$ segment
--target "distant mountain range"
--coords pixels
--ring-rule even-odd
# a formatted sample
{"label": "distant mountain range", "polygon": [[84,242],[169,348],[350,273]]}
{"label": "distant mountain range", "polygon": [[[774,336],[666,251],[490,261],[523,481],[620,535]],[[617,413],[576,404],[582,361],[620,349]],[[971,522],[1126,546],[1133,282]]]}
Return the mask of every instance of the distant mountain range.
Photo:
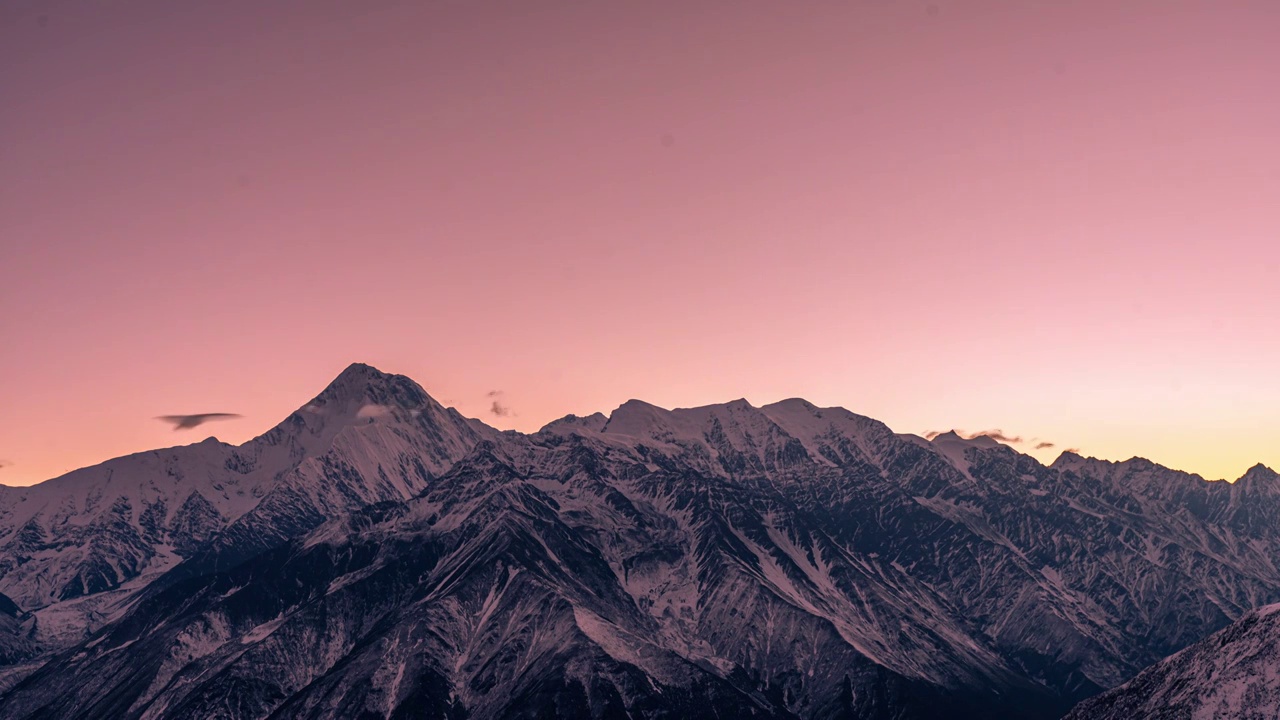
{"label": "distant mountain range", "polygon": [[[898,435],[876,420],[794,399],[756,408],[743,401],[671,411],[633,400],[607,415],[567,416],[532,434],[501,432],[439,405],[411,380],[356,364],[280,425],[239,447],[214,440],[120,458],[28,488],[0,487],[0,718],[162,718],[1059,718],[1084,699],[1072,718],[1156,717],[1151,708],[1220,677],[1200,671],[1243,637],[1275,658],[1271,611],[1248,612],[1280,600],[1280,476],[1259,464],[1235,483],[1211,482],[1137,458],[1116,464],[1065,452],[1051,467],[988,438]],[[1273,662],[1265,682],[1216,707],[1241,708],[1276,694]]]}

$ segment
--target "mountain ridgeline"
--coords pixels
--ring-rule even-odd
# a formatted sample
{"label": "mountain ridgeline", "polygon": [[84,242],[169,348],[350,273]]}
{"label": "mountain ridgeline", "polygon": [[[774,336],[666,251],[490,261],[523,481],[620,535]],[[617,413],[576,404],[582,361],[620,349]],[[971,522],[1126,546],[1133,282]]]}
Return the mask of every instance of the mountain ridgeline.
{"label": "mountain ridgeline", "polygon": [[496,430],[435,403],[414,381],[356,364],[282,424],[241,446],[205,442],[120,458],[28,488],[0,488],[0,718],[814,718],[1055,718],[1232,623],[1280,596],[1280,476],[1259,465],[1235,483],[1211,482],[1139,459],[1114,464],[1065,452],[1051,467],[988,439],[897,434],[875,420],[795,399],[755,408],[745,401],[673,411],[630,400],[608,416],[566,417],[531,435]]}

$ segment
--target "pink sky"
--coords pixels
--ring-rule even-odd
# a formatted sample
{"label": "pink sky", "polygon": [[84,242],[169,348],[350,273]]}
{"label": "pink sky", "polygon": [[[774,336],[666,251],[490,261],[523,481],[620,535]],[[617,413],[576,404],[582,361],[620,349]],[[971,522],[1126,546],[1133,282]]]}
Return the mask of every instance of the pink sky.
{"label": "pink sky", "polygon": [[[879,418],[900,432],[998,427],[1059,445],[1033,454],[1049,462],[1063,446],[1114,460],[1138,455],[1212,477],[1236,477],[1256,461],[1280,468],[1280,4],[1260,2],[1063,2],[846,0],[842,2],[247,2],[193,3],[14,0],[0,5],[0,455],[0,483],[29,484],[118,455],[207,437],[238,443],[271,427],[355,360],[414,377],[436,398],[499,427],[531,430],[564,413],[607,412],[632,396],[671,408],[746,398],[757,405],[795,395]],[[245,418],[177,434],[153,415],[235,411]],[[513,416],[489,415],[490,390],[501,390]]]}

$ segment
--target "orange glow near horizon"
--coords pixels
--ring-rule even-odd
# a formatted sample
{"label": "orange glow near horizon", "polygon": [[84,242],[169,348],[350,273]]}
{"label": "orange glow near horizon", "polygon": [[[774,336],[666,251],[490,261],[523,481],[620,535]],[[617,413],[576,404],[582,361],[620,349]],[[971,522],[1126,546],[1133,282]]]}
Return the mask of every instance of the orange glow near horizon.
{"label": "orange glow near horizon", "polygon": [[[1056,447],[1016,446],[1048,463],[1065,447],[1114,461],[1137,456],[1209,477],[1234,479],[1258,461],[1280,470],[1280,95],[1274,91],[1280,7],[1271,2],[935,2],[461,3],[228,2],[219,4],[22,2],[0,7],[0,466],[0,484],[26,485],[122,454],[216,437],[240,443],[284,419],[354,360],[415,378],[438,400],[498,427],[529,431],[568,413],[608,412],[632,396],[669,408],[745,399],[757,405],[797,396],[878,418],[899,432],[1000,428]],[[177,433],[155,415],[230,411],[246,417]],[[495,389],[510,414],[490,413]]]}

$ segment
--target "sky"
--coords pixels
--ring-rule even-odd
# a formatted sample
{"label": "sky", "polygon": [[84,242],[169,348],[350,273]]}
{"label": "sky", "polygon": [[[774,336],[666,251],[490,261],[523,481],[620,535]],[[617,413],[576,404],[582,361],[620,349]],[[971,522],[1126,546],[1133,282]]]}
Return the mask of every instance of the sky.
{"label": "sky", "polygon": [[[1258,461],[1280,469],[1280,180],[1279,5],[1272,1],[744,0],[695,2],[230,0],[223,2],[7,0],[0,16],[0,483],[23,486],[119,455],[216,437],[237,444],[271,428],[356,360],[415,378],[435,399],[498,427],[529,431],[568,413],[608,412],[631,397],[674,408],[745,398],[757,405],[797,396],[878,418],[899,432],[997,428],[1055,447],[1016,446],[1048,463],[1065,447],[1115,461],[1137,456],[1213,478],[1236,478]],[[158,414],[234,412],[244,417],[176,432]]]}

